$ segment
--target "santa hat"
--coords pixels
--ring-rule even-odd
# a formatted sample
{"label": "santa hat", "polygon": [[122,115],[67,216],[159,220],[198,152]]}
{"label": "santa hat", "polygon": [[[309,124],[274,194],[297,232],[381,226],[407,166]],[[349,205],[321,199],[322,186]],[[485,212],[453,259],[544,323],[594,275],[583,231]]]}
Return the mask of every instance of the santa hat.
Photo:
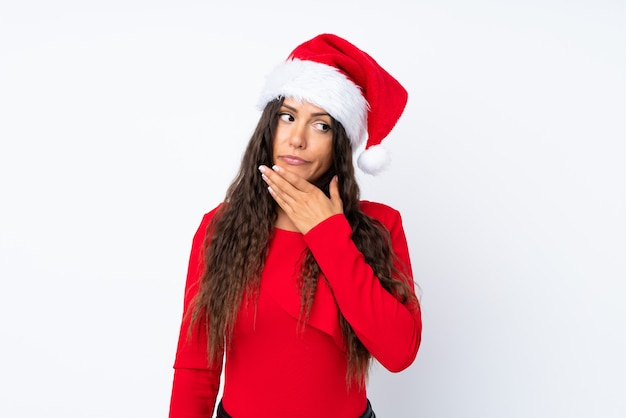
{"label": "santa hat", "polygon": [[306,101],[324,109],[335,119],[341,123],[355,150],[365,142],[365,149],[358,158],[358,165],[365,173],[376,174],[384,169],[389,163],[389,153],[382,147],[381,142],[393,128],[404,110],[408,96],[405,89],[369,55],[344,39],[332,34],[322,34],[296,47],[285,62],[276,67],[267,77],[265,86],[261,94],[259,106],[262,109],[271,101],[281,97],[287,97],[300,101]]}

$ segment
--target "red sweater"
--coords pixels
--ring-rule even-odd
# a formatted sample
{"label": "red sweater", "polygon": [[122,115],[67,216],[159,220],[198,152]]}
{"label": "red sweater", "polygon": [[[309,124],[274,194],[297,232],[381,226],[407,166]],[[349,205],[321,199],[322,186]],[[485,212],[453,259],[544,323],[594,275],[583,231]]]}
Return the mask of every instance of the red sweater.
{"label": "red sweater", "polygon": [[[232,346],[226,353],[223,406],[235,418],[325,417],[352,418],[359,416],[365,409],[367,396],[364,388],[354,384],[348,389],[345,378],[347,365],[344,340],[338,320],[339,309],[366,348],[388,371],[397,372],[408,367],[416,357],[421,338],[421,315],[419,306],[405,306],[383,288],[351,239],[351,227],[342,214],[327,219],[305,234],[276,229],[262,275],[258,303],[243,304],[231,338]],[[183,321],[174,365],[175,369],[169,418],[210,418],[215,406],[223,363],[208,365],[206,350],[206,334],[195,332],[187,339],[188,321]],[[319,279],[310,316],[304,330],[297,330],[300,311],[300,295],[296,282],[302,251],[309,247],[329,283]],[[411,272],[409,254],[400,216],[396,210],[381,204],[363,201],[360,208],[367,214],[381,221],[390,231],[393,249],[398,257],[400,270]],[[214,210],[205,215],[193,240],[186,286],[184,305],[186,311],[198,288],[198,281],[203,269],[202,245],[208,223],[214,214]]]}

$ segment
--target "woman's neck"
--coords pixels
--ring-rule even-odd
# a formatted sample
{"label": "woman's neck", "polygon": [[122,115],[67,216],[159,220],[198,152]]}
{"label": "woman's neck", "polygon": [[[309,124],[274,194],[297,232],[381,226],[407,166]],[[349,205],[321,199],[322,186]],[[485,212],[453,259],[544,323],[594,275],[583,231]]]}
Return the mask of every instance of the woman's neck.
{"label": "woman's neck", "polygon": [[299,232],[295,225],[288,216],[284,210],[279,207],[277,210],[277,217],[274,226],[279,229],[290,231]]}

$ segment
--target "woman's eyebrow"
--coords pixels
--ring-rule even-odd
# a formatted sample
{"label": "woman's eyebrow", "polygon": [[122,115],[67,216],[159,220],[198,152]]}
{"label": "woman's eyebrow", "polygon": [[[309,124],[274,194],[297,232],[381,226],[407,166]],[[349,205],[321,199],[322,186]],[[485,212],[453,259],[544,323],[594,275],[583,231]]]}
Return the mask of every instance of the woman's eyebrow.
{"label": "woman's eyebrow", "polygon": [[[329,114],[325,112],[319,112],[317,113],[312,113],[311,116],[314,117],[326,116],[330,117],[330,114]],[[298,114],[298,110],[295,108],[289,105],[285,104],[281,105],[294,113]]]}
{"label": "woman's eyebrow", "polygon": [[297,110],[297,109],[291,106],[285,104],[281,105],[286,108],[295,113],[299,112]]}

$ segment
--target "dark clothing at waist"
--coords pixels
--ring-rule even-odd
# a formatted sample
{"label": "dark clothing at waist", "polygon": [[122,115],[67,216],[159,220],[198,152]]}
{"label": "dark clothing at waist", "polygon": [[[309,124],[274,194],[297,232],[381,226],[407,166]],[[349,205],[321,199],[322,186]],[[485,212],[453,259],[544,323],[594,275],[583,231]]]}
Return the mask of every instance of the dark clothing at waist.
{"label": "dark clothing at waist", "polygon": [[[368,399],[366,409],[364,413],[357,418],[376,418],[376,417],[375,413],[374,413],[370,403]],[[223,407],[221,400],[217,408],[217,413],[216,418],[233,418],[232,416],[227,413]]]}

